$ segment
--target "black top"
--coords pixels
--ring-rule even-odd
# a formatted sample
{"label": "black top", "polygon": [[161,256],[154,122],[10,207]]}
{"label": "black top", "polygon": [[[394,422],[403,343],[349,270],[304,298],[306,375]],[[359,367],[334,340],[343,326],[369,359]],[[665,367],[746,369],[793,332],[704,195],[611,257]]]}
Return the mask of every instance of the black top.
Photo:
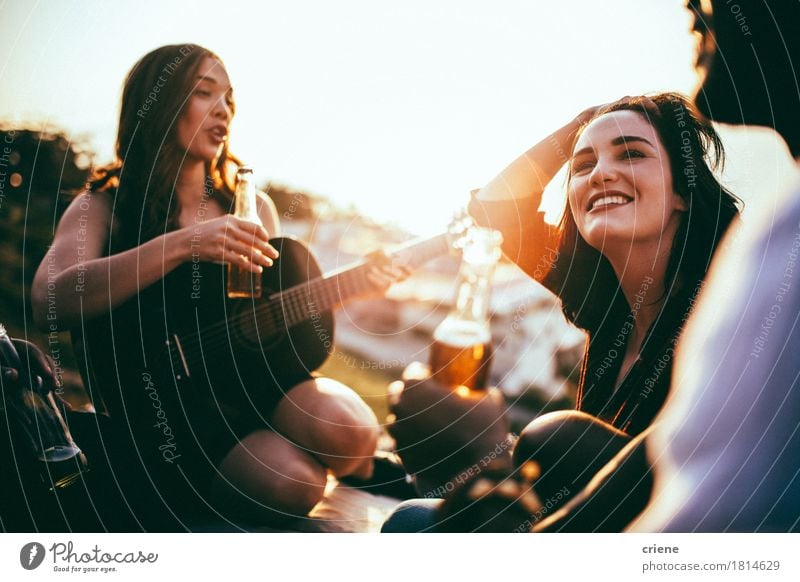
{"label": "black top", "polygon": [[[697,289],[689,289],[668,299],[646,336],[639,357],[619,386],[615,389],[635,315],[619,291],[610,299],[606,317],[588,339],[582,367],[575,408],[593,415],[632,435],[638,434],[649,426],[665,401],[671,381],[674,351],[679,335],[693,305]],[[516,263],[528,274],[558,296],[562,281],[550,272],[550,261],[558,246],[558,229],[546,223],[533,198],[517,199],[487,202],[472,198],[468,211],[479,224],[500,230],[504,236],[503,249],[507,257]]]}

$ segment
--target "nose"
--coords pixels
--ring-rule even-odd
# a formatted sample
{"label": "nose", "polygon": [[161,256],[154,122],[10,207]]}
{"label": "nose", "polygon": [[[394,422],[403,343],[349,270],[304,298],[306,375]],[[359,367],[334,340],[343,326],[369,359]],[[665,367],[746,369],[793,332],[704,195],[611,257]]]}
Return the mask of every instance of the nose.
{"label": "nose", "polygon": [[222,119],[226,121],[230,120],[232,116],[232,109],[230,105],[227,100],[227,96],[222,96],[217,101],[212,112],[212,114],[215,118]]}
{"label": "nose", "polygon": [[605,155],[600,157],[595,164],[589,177],[591,185],[596,186],[602,185],[603,183],[616,180],[618,173],[613,160],[608,159]]}

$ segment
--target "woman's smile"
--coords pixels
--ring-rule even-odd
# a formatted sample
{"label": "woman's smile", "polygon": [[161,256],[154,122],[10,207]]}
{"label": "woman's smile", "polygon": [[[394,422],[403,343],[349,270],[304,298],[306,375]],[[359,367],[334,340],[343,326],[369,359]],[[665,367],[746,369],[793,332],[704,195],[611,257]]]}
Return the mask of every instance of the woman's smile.
{"label": "woman's smile", "polygon": [[633,197],[620,193],[608,191],[609,192],[603,192],[590,196],[587,211],[590,213],[600,211],[605,211],[621,207],[633,202]]}

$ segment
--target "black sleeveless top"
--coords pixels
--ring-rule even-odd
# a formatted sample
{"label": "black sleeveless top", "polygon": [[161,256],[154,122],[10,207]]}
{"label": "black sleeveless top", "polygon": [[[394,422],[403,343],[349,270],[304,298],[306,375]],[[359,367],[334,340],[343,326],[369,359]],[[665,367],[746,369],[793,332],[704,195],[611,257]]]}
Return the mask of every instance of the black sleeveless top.
{"label": "black sleeveless top", "polygon": [[[236,353],[231,347],[228,327],[225,323],[227,265],[203,262],[198,259],[185,262],[109,313],[87,320],[70,332],[88,394],[98,410],[107,413],[117,430],[130,433],[137,452],[151,466],[162,468],[180,464],[184,473],[208,475],[234,445],[253,430],[268,427],[270,415],[282,396],[281,390],[265,381],[262,386],[246,386],[237,376]],[[114,229],[108,246],[109,256],[138,246],[122,240],[118,229]],[[165,344],[173,339],[176,329],[197,333],[185,333],[178,352]],[[181,362],[191,358],[195,361],[191,378],[187,380]],[[111,278],[131,275],[111,272]]]}

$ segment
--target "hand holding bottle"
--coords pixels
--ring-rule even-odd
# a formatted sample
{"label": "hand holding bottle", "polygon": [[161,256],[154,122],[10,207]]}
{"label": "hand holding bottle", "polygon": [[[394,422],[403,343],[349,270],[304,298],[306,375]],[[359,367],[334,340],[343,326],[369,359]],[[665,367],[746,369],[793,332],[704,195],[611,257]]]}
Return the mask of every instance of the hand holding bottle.
{"label": "hand holding bottle", "polygon": [[[257,198],[252,168],[242,166],[237,173],[237,185],[234,202],[235,206],[234,217],[244,229],[252,227],[254,233],[250,254],[240,255],[239,261],[232,261],[228,263],[227,294],[229,298],[260,298],[262,293],[261,276],[262,266],[272,266],[272,260],[262,261],[261,265],[257,264],[259,259],[263,258],[264,239],[268,234],[264,228],[257,210]],[[273,258],[277,258],[277,251],[266,243],[274,253],[266,252]],[[262,235],[261,248],[257,244],[257,235]]]}
{"label": "hand holding bottle", "polygon": [[424,496],[437,497],[451,491],[459,481],[474,476],[476,471],[510,466],[510,443],[503,395],[494,386],[480,391],[471,390],[455,391],[429,374],[426,366],[416,363],[408,367],[402,381],[394,382],[389,388],[391,416],[388,431],[397,441],[397,450],[407,471],[416,477],[417,487]]}
{"label": "hand holding bottle", "polygon": [[[7,342],[8,352],[0,349],[0,360],[2,371],[3,381],[14,383],[10,386],[6,386],[6,390],[15,390],[17,384],[26,384],[29,375],[33,382],[41,382],[41,392],[46,393],[58,389],[58,381],[53,371],[53,364],[49,357],[35,345],[23,340],[9,338],[4,331],[0,334],[0,341]],[[20,362],[9,361],[15,352]]]}
{"label": "hand holding bottle", "polygon": [[269,244],[269,235],[262,225],[230,215],[226,215],[187,227],[190,238],[191,260],[222,263],[237,264],[247,271],[260,272],[263,268],[272,266],[274,259],[278,257],[278,251]]}

